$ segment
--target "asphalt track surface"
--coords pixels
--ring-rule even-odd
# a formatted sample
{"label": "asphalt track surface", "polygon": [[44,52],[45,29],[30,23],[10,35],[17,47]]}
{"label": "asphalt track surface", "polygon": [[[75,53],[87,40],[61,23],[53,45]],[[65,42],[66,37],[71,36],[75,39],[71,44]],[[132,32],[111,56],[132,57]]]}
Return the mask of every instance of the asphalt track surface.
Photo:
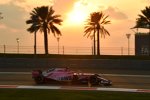
{"label": "asphalt track surface", "polygon": [[[24,87],[28,88],[32,86],[32,88],[48,88],[57,86],[60,89],[68,89],[68,87],[74,89],[80,90],[81,89],[100,90],[104,90],[104,91],[108,89],[108,91],[127,91],[132,92],[138,91],[138,92],[145,91],[149,93],[150,93],[150,75],[135,75],[117,74],[101,74],[103,77],[108,79],[112,80],[113,84],[113,85],[108,87],[102,86],[96,86],[89,88],[85,88],[89,86],[85,85],[77,85],[73,86],[69,84],[62,85],[58,84],[50,84],[36,85],[34,81],[31,76],[31,72],[0,72],[0,88],[6,87],[6,88],[10,86],[10,87],[16,86],[14,87],[21,88],[21,87],[26,88]],[[78,88],[81,87],[83,88]]]}

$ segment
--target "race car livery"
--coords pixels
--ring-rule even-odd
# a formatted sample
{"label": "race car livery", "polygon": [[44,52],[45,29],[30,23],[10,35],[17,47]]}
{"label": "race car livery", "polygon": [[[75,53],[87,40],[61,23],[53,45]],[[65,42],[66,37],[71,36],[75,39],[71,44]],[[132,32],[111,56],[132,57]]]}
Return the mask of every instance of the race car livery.
{"label": "race car livery", "polygon": [[45,71],[37,70],[33,70],[32,73],[32,77],[38,85],[39,84],[48,83],[48,82],[50,83],[55,81],[56,82],[64,83],[79,84],[84,84],[97,85],[101,85],[108,86],[112,85],[112,82],[109,80],[102,77],[98,74],[88,73],[79,73],[75,71],[73,71],[68,68],[51,68]]}

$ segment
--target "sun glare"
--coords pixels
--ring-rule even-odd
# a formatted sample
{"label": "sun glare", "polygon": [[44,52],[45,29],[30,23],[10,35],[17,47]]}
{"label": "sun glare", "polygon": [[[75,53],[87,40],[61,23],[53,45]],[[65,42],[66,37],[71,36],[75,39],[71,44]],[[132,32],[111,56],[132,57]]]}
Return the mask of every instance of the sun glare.
{"label": "sun glare", "polygon": [[84,22],[86,20],[87,14],[81,10],[76,11],[78,10],[76,10],[74,11],[69,13],[68,16],[68,21],[71,23],[76,24],[80,24]]}
{"label": "sun glare", "polygon": [[85,19],[86,20],[88,16],[88,12],[85,6],[78,2],[74,5],[74,7],[72,11],[68,13],[67,18],[67,22],[73,24],[80,24],[84,23]]}
{"label": "sun glare", "polygon": [[73,25],[77,25],[84,24],[84,23],[87,19],[89,16],[91,12],[96,11],[99,9],[99,8],[100,7],[95,4],[88,2],[79,1],[75,3],[73,9],[67,14],[67,18],[66,21],[69,26],[70,24]]}

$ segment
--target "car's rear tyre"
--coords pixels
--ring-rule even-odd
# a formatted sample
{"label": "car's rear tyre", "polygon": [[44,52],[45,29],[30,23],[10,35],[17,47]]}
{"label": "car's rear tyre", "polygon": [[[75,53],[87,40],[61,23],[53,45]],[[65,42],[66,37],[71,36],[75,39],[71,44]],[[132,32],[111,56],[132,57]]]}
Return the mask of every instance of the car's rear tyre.
{"label": "car's rear tyre", "polygon": [[95,75],[93,75],[89,77],[89,82],[92,86],[93,85],[97,84],[97,79]]}
{"label": "car's rear tyre", "polygon": [[44,82],[44,77],[42,76],[38,76],[40,77],[37,77],[34,79],[37,84],[43,84]]}
{"label": "car's rear tyre", "polygon": [[78,82],[78,76],[77,75],[73,75],[72,82],[72,84],[77,84]]}

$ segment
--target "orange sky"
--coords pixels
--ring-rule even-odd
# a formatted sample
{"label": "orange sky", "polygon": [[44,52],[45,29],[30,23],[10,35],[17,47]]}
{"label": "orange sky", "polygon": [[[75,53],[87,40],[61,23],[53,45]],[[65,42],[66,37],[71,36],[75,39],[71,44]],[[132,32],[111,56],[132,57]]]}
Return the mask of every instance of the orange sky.
{"label": "orange sky", "polygon": [[[109,15],[109,20],[111,20],[111,24],[106,26],[106,27],[110,33],[110,36],[106,36],[106,39],[102,38],[101,41],[101,47],[127,47],[127,42],[126,33],[128,33],[132,34],[130,40],[131,47],[134,48],[134,33],[130,28],[134,26],[135,24],[135,18],[136,20],[138,14],[140,14],[140,11],[150,4],[149,0],[0,0],[0,10],[3,14],[1,15],[5,18],[4,19],[0,20],[0,45],[16,45],[16,38],[20,38],[20,45],[25,46],[25,45],[32,46],[34,45],[33,38],[33,34],[28,33],[26,30],[29,26],[25,24],[25,21],[30,17],[29,14],[34,7],[45,5],[53,5],[56,12],[56,14],[60,14],[62,15],[63,23],[61,27],[59,27],[62,33],[62,37],[60,39],[60,46],[86,47],[91,47],[91,42],[90,38],[83,37],[84,33],[84,22],[85,20],[91,12],[98,11],[102,11],[107,15]],[[49,46],[57,46],[57,40],[51,33],[49,36]],[[43,34],[38,33],[38,38],[37,40],[38,46],[43,46]],[[71,19],[73,18],[74,20]],[[106,51],[101,51],[104,52]]]}

